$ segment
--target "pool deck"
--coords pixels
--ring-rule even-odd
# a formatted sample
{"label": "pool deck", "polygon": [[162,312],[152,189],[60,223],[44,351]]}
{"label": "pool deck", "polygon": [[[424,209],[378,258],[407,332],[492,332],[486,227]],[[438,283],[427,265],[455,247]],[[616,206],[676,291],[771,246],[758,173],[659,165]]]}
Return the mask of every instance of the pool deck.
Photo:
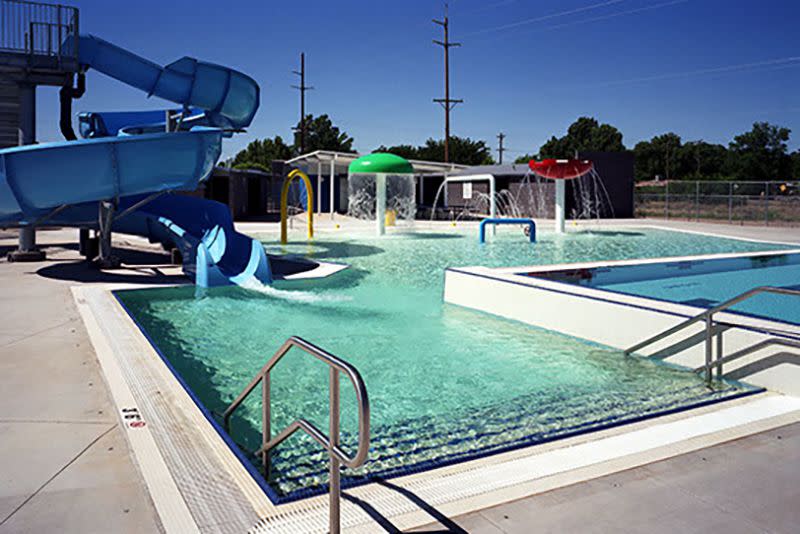
{"label": "pool deck", "polygon": [[[108,283],[175,284],[183,281],[177,268],[165,266],[165,256],[138,239],[123,237],[115,244],[126,246],[124,257],[133,267],[106,273],[95,271],[79,260],[76,229],[41,232],[37,239],[47,250],[48,260],[41,263],[0,263],[0,288],[5,320],[0,328],[0,443],[0,532],[162,532],[163,527],[128,446],[97,359],[70,291],[70,286]],[[712,530],[790,532],[800,521],[800,493],[795,482],[800,474],[800,425],[794,424],[782,428],[455,518],[443,518],[428,531],[508,532],[557,531]],[[758,240],[769,240],[800,244],[800,229],[732,226],[718,224],[635,220],[626,224],[656,226]],[[2,254],[15,247],[16,231],[0,231],[0,250]],[[276,232],[277,224],[241,224],[240,229],[249,232]],[[346,231],[350,223],[342,221],[339,229],[323,218],[317,222],[319,231]]]}

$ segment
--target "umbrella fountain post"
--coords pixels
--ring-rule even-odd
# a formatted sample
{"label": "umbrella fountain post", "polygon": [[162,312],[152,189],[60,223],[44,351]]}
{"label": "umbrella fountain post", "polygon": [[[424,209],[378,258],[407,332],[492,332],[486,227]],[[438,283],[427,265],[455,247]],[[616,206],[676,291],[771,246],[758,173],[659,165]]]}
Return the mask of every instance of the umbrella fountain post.
{"label": "umbrella fountain post", "polygon": [[593,162],[586,160],[566,160],[546,159],[541,161],[530,160],[529,165],[529,169],[540,177],[554,180],[555,184],[555,232],[560,233],[565,233],[566,201],[566,180],[571,180],[583,176],[592,171],[593,167]]}
{"label": "umbrella fountain post", "polygon": [[[388,153],[373,153],[356,159],[349,165],[348,174],[349,187],[353,185],[355,176],[361,175],[367,177],[374,177],[374,208],[377,236],[385,235],[387,199],[387,181],[389,177],[408,177],[413,183],[413,166],[404,158]],[[372,206],[360,206],[357,210],[353,209],[355,202],[351,200],[350,211],[371,211]],[[366,195],[361,203],[371,204],[371,200]]]}

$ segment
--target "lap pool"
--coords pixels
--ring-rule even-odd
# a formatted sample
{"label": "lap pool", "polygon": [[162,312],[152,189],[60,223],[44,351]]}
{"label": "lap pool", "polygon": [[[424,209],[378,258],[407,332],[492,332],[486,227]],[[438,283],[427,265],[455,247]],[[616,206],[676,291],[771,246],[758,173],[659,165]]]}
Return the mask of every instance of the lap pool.
{"label": "lap pool", "polygon": [[[657,230],[585,231],[561,235],[543,233],[536,244],[529,244],[518,229],[502,229],[491,243],[479,245],[474,231],[393,234],[381,239],[320,237],[312,243],[282,247],[266,240],[267,251],[303,254],[316,259],[348,263],[353,267],[325,280],[284,283],[257,291],[232,287],[211,289],[198,299],[192,286],[121,291],[115,294],[196,398],[213,413],[220,414],[287,337],[297,334],[350,362],[361,371],[371,398],[372,428],[370,459],[360,470],[343,470],[344,484],[404,474],[521,446],[538,443],[754,392],[752,388],[736,383],[707,384],[691,372],[638,358],[624,358],[619,351],[442,303],[443,270],[448,267],[479,265],[494,267],[774,250],[782,246]],[[327,428],[327,367],[299,352],[282,360],[272,375],[273,427],[275,433],[295,419],[303,416],[323,428]],[[273,454],[272,497],[284,500],[302,497],[323,489],[327,479],[325,453],[305,435],[294,435]],[[233,418],[233,439],[245,449],[256,450],[260,437],[260,411],[255,394]],[[355,404],[349,384],[342,387],[342,424],[345,446],[355,446]]]}

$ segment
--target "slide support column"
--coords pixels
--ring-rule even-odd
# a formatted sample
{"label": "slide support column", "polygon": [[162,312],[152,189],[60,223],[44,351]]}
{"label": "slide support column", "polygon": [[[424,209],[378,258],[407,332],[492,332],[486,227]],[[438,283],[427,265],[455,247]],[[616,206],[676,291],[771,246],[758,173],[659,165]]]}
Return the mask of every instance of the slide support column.
{"label": "slide support column", "polygon": [[111,200],[104,200],[99,203],[99,256],[97,260],[98,267],[102,269],[109,269],[119,267],[120,263],[119,259],[113,255],[111,239],[112,237],[112,224],[114,219],[115,205]]}
{"label": "slide support column", "polygon": [[[36,143],[36,85],[26,83],[19,86],[20,103],[18,129],[18,142],[19,146],[32,144]],[[8,261],[26,262],[43,261],[45,257],[45,253],[36,247],[36,228],[28,223],[20,227],[19,234],[18,248],[8,254]]]}

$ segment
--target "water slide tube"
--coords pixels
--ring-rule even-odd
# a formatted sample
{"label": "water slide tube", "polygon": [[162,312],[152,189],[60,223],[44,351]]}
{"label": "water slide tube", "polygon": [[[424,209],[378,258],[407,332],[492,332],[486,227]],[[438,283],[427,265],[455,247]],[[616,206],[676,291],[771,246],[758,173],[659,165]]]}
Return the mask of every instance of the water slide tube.
{"label": "water slide tube", "polygon": [[190,190],[196,188],[199,181],[210,175],[221,151],[221,130],[208,128],[186,132],[153,134],[30,145],[0,150],[0,223],[35,223],[57,209],[62,210],[64,206],[166,190]]}
{"label": "water slide tube", "polygon": [[121,217],[113,222],[114,231],[138,234],[163,242],[170,242],[184,249],[184,258],[193,258],[194,262],[184,261],[184,270],[202,285],[237,284],[252,276],[268,284],[272,279],[269,264],[261,244],[235,231],[227,207],[203,199],[166,195],[146,203],[151,195],[166,191],[195,189],[200,181],[207,179],[220,155],[223,129],[236,130],[249,125],[259,106],[259,87],[250,77],[227,68],[185,57],[163,68],[97,37],[81,36],[78,41],[68,41],[65,46],[79,46],[79,59],[84,68],[93,68],[129,85],[182,105],[184,111],[197,115],[178,132],[163,132],[164,113],[161,118],[134,113],[102,116],[104,131],[89,121],[81,122],[81,132],[92,139],[29,146],[0,150],[0,223],[54,224],[97,227],[98,201],[114,201]]}
{"label": "water slide tube", "polygon": [[[144,91],[150,96],[156,96],[185,106],[204,109],[210,125],[222,128],[239,129],[249,126],[259,106],[259,85],[251,78],[230,68],[185,57],[163,67],[93,35],[81,35],[77,39],[79,61],[83,65],[94,69],[121,82]],[[70,40],[66,45],[68,50],[73,46],[74,40]]]}

